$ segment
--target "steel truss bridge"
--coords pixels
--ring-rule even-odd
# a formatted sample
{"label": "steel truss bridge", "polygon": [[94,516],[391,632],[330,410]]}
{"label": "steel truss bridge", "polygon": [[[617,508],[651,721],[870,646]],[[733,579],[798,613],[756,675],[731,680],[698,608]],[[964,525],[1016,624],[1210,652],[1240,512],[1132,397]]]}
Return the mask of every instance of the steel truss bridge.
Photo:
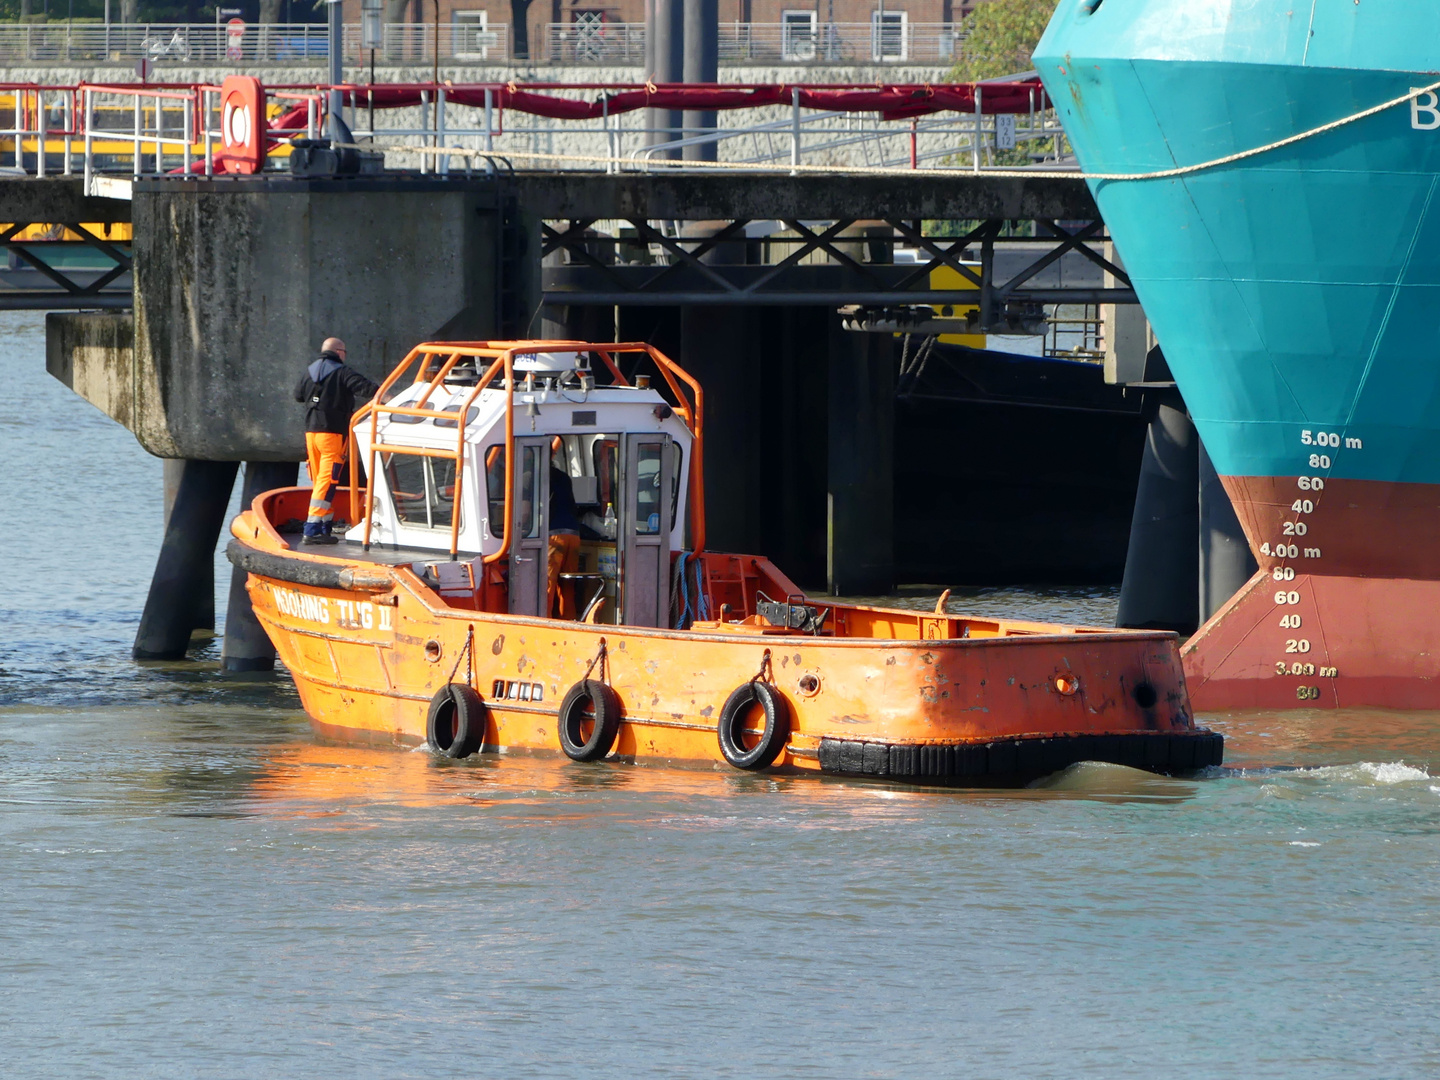
{"label": "steel truss bridge", "polygon": [[[523,203],[542,216],[542,288],[546,304],[586,306],[844,306],[855,329],[1031,333],[1043,305],[1135,303],[1129,279],[1105,252],[1106,232],[1083,180],[1009,179],[959,173],[952,177],[875,176],[617,175],[580,179],[570,172],[523,178]],[[932,288],[932,273],[949,268],[957,287]],[[961,326],[945,307],[974,309]]]}
{"label": "steel truss bridge", "polygon": [[[522,227],[536,230],[543,302],[555,306],[842,306],[854,329],[1033,333],[1043,305],[1135,303],[1130,281],[1105,251],[1107,235],[1083,180],[1017,179],[958,172],[953,176],[679,173],[499,172],[485,176],[396,174],[329,180],[304,180],[281,174],[244,180],[245,189],[282,193],[303,184],[339,189],[471,187],[500,190]],[[103,226],[131,221],[130,201],[83,195],[79,176],[0,180],[0,242],[10,254],[11,267],[0,271],[0,309],[120,308],[130,306],[128,244],[106,240]],[[77,240],[58,242],[24,238],[38,226],[64,225]],[[136,190],[173,184],[227,185],[225,178],[149,178]],[[948,269],[956,288],[932,288],[932,274]],[[967,308],[964,325],[944,309]],[[89,263],[74,257],[79,250],[95,255]]]}

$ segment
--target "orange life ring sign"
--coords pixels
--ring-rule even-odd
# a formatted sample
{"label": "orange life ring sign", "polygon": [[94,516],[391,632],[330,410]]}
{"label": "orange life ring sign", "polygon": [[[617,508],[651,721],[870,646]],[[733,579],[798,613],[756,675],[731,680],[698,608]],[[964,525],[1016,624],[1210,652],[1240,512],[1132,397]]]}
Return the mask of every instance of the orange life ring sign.
{"label": "orange life ring sign", "polygon": [[254,77],[234,75],[225,77],[221,89],[221,119],[222,149],[218,159],[225,172],[237,174],[255,174],[262,170],[265,157],[264,147],[266,123],[264,108],[265,96],[262,84]]}

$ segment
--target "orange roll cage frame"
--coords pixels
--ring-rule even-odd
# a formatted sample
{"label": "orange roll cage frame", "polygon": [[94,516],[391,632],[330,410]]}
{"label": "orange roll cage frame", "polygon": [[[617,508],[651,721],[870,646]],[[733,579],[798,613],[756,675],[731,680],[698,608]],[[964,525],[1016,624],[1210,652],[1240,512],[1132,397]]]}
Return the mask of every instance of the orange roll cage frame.
{"label": "orange roll cage frame", "polygon": [[[692,436],[689,473],[691,548],[697,554],[704,550],[705,532],[703,481],[703,391],[696,380],[652,345],[641,342],[595,344],[577,341],[554,340],[514,342],[425,342],[412,349],[381,385],[373,399],[355,412],[347,430],[347,451],[350,462],[356,461],[355,427],[368,416],[371,436],[366,471],[364,549],[369,551],[373,518],[375,463],[379,453],[441,458],[455,462],[454,500],[449,555],[457,558],[466,424],[471,405],[501,375],[506,396],[505,421],[506,474],[505,479],[505,510],[508,519],[514,491],[514,360],[516,356],[550,351],[589,352],[598,355],[613,377],[610,386],[630,386],[613,358],[624,353],[642,353],[651,358],[675,397],[675,409]],[[382,444],[378,440],[378,422],[381,414],[456,421],[457,431],[455,450]],[[458,414],[427,408],[427,403],[461,358],[490,359],[490,363],[460,407]],[[384,405],[387,394],[416,362],[420,361],[411,385],[427,384],[420,398],[411,406]],[[508,556],[513,530],[505,528],[499,550],[482,558],[482,564],[493,564]],[[357,471],[352,465],[349,485],[351,513],[360,504]],[[691,392],[688,398],[681,384]]]}

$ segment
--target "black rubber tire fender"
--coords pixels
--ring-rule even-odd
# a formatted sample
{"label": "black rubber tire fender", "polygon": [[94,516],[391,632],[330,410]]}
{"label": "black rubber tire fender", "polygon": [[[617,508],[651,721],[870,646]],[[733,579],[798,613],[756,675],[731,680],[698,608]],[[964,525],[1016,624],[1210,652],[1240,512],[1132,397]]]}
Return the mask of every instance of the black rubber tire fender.
{"label": "black rubber tire fender", "polygon": [[[621,704],[614,690],[603,682],[587,679],[572,686],[562,701],[557,719],[557,730],[562,750],[570,758],[577,761],[589,761],[601,759],[610,753],[619,731],[621,712]],[[582,739],[582,722],[591,718],[584,709],[587,702],[592,706],[594,724],[588,739]]]}
{"label": "black rubber tire fender", "polygon": [[434,750],[452,758],[465,758],[475,753],[483,744],[487,721],[487,709],[478,693],[468,685],[451,683],[439,689],[431,699],[427,719],[427,741]]}
{"label": "black rubber tire fender", "polygon": [[[725,701],[717,725],[717,732],[720,749],[727,762],[736,768],[748,770],[762,769],[771,765],[787,744],[790,732],[789,708],[785,699],[772,685],[758,681],[750,681],[736,688]],[[741,736],[750,705],[759,703],[764,711],[765,723],[759,741],[747,751]]]}

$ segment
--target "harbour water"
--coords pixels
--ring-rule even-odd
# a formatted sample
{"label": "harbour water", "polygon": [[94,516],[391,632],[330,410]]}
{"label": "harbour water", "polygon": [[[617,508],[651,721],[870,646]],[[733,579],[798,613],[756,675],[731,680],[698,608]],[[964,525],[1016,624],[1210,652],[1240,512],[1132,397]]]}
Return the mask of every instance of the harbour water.
{"label": "harbour water", "polygon": [[[216,643],[185,664],[134,665],[128,653],[160,538],[162,469],[125,432],[45,375],[41,317],[0,315],[0,567],[0,1075],[20,1077],[527,1076],[1039,1077],[1432,1076],[1440,1069],[1440,716],[1352,713],[1212,718],[1228,738],[1226,767],[1191,780],[1160,779],[1109,766],[1082,766],[1023,791],[946,791],[844,781],[480,756],[457,764],[419,752],[324,745],[312,736],[287,679],[222,677]],[[1095,622],[1113,618],[1114,590],[988,590],[955,599],[956,608]]]}

